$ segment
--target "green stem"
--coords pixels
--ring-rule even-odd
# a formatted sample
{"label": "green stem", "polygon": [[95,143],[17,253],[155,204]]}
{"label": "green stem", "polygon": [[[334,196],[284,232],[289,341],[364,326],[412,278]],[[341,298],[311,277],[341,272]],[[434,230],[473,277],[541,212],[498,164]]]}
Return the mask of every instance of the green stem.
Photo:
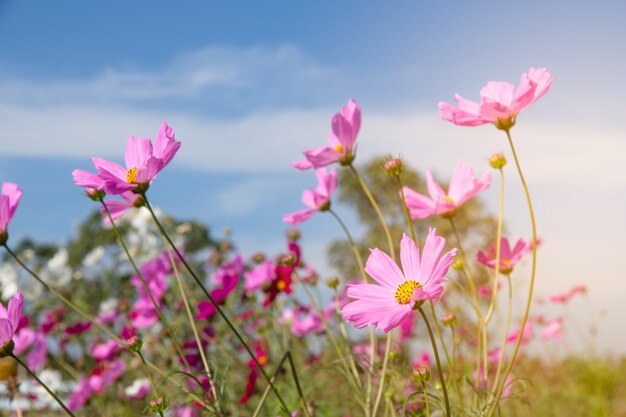
{"label": "green stem", "polygon": [[340,225],[344,232],[347,238],[355,256],[356,260],[358,264],[360,273],[364,282],[367,282],[367,276],[364,270],[364,263],[358,248],[353,239],[349,231],[346,226],[338,215],[331,209],[327,210],[337,221]]}
{"label": "green stem", "polygon": [[446,416],[451,417],[450,407],[446,384],[444,375],[439,356],[438,350],[434,336],[430,324],[426,315],[421,306],[417,307],[417,309],[420,313],[426,325],[432,345],[438,371],[439,377],[443,392],[446,410]]}
{"label": "green stem", "polygon": [[403,189],[403,185],[399,174],[396,178],[397,178],[398,186],[400,191],[403,209],[406,217],[407,222],[413,241],[417,242],[416,236],[412,220],[411,219],[410,214],[406,200],[405,194]]}
{"label": "green stem", "polygon": [[[98,322],[61,294],[56,290],[41,279],[38,275],[25,265],[9,247],[5,243],[3,246],[16,262],[47,290],[53,294],[67,306],[89,322],[94,326],[106,334],[122,346],[126,344],[117,336],[107,328]],[[197,401],[202,403],[202,399],[193,393],[188,391],[184,386],[177,382],[172,380],[168,380],[177,387],[185,392]],[[163,370],[154,364],[147,361],[150,367],[161,376],[165,376],[166,375]]]}
{"label": "green stem", "polygon": [[29,375],[33,378],[45,389],[48,394],[52,396],[59,405],[65,412],[68,416],[76,417],[67,407],[59,397],[40,379],[38,377],[34,372],[30,370],[28,366],[23,362],[15,355],[11,354],[10,356],[15,360],[26,370]]}
{"label": "green stem", "polygon": [[310,417],[307,404],[302,390],[297,372],[297,369],[294,362],[290,351],[287,351],[287,357],[290,365],[292,376],[294,379],[297,391],[303,406],[304,413],[306,417]]}
{"label": "green stem", "polygon": [[[252,416],[253,417],[258,417],[263,405],[265,402],[272,386],[268,384],[264,391],[260,400]],[[274,382],[277,377],[279,372],[283,369],[284,363],[286,361],[289,354],[288,350],[282,357],[278,363],[272,375],[271,379],[272,383]]]}
{"label": "green stem", "polygon": [[499,208],[496,243],[496,257],[495,276],[490,305],[484,321],[486,326],[488,324],[492,316],[494,310],[496,297],[498,288],[500,269],[501,245],[503,218],[504,189],[504,177],[503,170],[499,169],[501,180],[499,203]]}
{"label": "green stem", "polygon": [[131,265],[133,270],[140,281],[144,290],[148,295],[160,321],[162,322],[179,356],[188,370],[192,369],[189,364],[168,322],[162,312],[158,304],[154,298],[142,274],[133,259],[124,241],[122,236],[113,219],[109,210],[104,201],[100,201],[103,207],[113,229],[116,235],[118,241]]}
{"label": "green stem", "polygon": [[521,168],[509,130],[505,130],[510,146],[515,161],[519,176],[523,186],[525,195],[527,202],[532,228],[533,241],[532,242],[532,260],[531,275],[528,296],[520,330],[514,349],[511,360],[505,369],[502,379],[503,381],[497,389],[495,399],[487,416],[493,415],[503,391],[508,376],[517,357],[523,336],[524,330],[529,316],[533,293],[536,274],[536,261],[537,237],[536,224],[532,202],[528,188]]}
{"label": "green stem", "polygon": [[387,335],[386,347],[383,361],[379,386],[374,406],[372,415],[375,417],[376,416],[380,401],[382,397],[387,368],[388,363],[388,359],[390,351],[392,338],[391,337],[391,331]]}
{"label": "green stem", "polygon": [[[140,358],[145,369],[146,373],[148,377],[156,399],[160,398],[160,396],[158,392],[151,373],[149,368],[143,356],[139,350],[137,353]],[[158,411],[159,415],[163,417],[163,415],[162,411]]]}
{"label": "green stem", "polygon": [[352,164],[348,165],[356,177],[360,185],[369,201],[376,212],[380,222],[383,228],[387,238],[390,256],[395,260],[395,253],[393,241],[390,232],[380,208],[375,199],[362,179]]}
{"label": "green stem", "polygon": [[149,211],[158,228],[183,264],[188,272],[200,288],[209,301],[216,309],[221,318],[225,321],[227,325],[242,345],[255,364],[262,376],[267,382],[276,396],[285,413],[290,414],[289,410],[282,397],[250,348],[232,322],[226,315],[223,310],[206,289],[199,277],[187,262],[169,236],[161,224],[153,210],[145,194],[142,194],[145,204]]}
{"label": "green stem", "polygon": [[431,414],[430,413],[429,403],[427,389],[426,391],[426,386],[424,382],[422,382],[422,386],[423,390],[425,404],[426,410],[426,416],[429,417],[430,417]]}
{"label": "green stem", "polygon": [[508,333],[512,314],[512,307],[513,303],[512,294],[512,283],[511,279],[510,274],[507,274],[508,284],[508,308],[504,331],[500,352],[497,365],[495,377],[493,385],[494,388],[498,386],[501,371],[503,363],[504,354],[508,337]]}
{"label": "green stem", "polygon": [[468,259],[466,256],[462,246],[460,236],[456,228],[454,221],[451,217],[448,217],[450,224],[454,234],[457,241],[457,245],[462,258],[462,269],[468,283],[470,287],[476,305],[476,309],[479,316],[479,320],[482,321],[482,312],[476,289],[471,271],[468,265]]}

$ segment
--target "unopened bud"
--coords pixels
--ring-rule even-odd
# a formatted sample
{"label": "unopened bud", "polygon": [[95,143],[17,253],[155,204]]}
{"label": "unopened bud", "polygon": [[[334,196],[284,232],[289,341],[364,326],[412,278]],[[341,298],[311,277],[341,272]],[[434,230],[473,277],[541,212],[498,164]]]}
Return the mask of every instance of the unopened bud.
{"label": "unopened bud", "polygon": [[159,398],[151,400],[148,405],[149,405],[150,410],[155,413],[162,413],[166,410],[168,405],[167,400],[163,397],[159,397]]}
{"label": "unopened bud", "polygon": [[136,335],[135,335],[125,340],[125,343],[127,350],[133,353],[136,353],[140,351],[142,347],[143,343],[140,337]]}
{"label": "unopened bud", "polygon": [[297,229],[294,228],[287,230],[286,234],[287,238],[291,241],[296,241],[300,239],[301,235],[300,231]]}
{"label": "unopened bud", "polygon": [[389,361],[394,361],[399,357],[399,353],[396,351],[391,351],[389,354]]}
{"label": "unopened bud", "polygon": [[9,381],[17,376],[18,370],[18,363],[12,358],[10,357],[0,358],[0,381]]}
{"label": "unopened bud", "polygon": [[326,284],[329,288],[334,289],[338,287],[339,283],[339,279],[336,277],[331,277],[326,280]]}
{"label": "unopened bud", "polygon": [[9,356],[13,353],[14,345],[14,344],[13,340],[9,340],[1,347],[0,348],[0,358],[3,358]]}
{"label": "unopened bud", "polygon": [[413,370],[412,375],[414,381],[419,383],[423,383],[428,381],[430,379],[431,373],[430,367],[426,366],[419,366]]}
{"label": "unopened bud", "polygon": [[489,159],[490,164],[492,168],[496,169],[500,169],[504,167],[506,165],[507,161],[503,153],[497,153],[492,155]]}
{"label": "unopened bud", "polygon": [[458,270],[462,269],[463,265],[463,263],[462,259],[455,259],[452,265],[452,268],[456,270]]}
{"label": "unopened bud", "polygon": [[281,265],[289,266],[293,266],[296,262],[297,260],[296,256],[292,254],[287,254],[289,255],[285,255],[281,256],[279,261]]}
{"label": "unopened bud", "polygon": [[449,313],[444,314],[441,319],[444,326],[448,327],[452,327],[456,325],[457,319],[455,314],[451,312],[447,312]]}
{"label": "unopened bud", "polygon": [[85,192],[88,197],[94,201],[98,201],[98,202],[102,201],[105,195],[105,193],[103,190],[99,190],[92,188],[87,187],[89,188],[85,188]]}
{"label": "unopened bud", "polygon": [[259,264],[263,262],[266,258],[264,254],[260,252],[258,252],[254,254],[251,259],[255,264]]}
{"label": "unopened bud", "polygon": [[390,176],[395,177],[393,176],[398,177],[404,170],[404,165],[401,159],[397,158],[393,158],[385,162],[384,167],[385,172]]}
{"label": "unopened bud", "polygon": [[233,245],[231,241],[225,240],[219,242],[219,246],[220,250],[225,252],[230,250],[233,249]]}

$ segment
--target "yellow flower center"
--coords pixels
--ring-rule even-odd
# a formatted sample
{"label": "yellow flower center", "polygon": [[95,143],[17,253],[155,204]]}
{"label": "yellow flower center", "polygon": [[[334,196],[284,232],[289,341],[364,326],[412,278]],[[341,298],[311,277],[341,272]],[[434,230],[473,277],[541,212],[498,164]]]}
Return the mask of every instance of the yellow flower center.
{"label": "yellow flower center", "polygon": [[128,169],[126,175],[126,182],[129,184],[136,184],[137,182],[137,175],[138,169],[137,167],[133,167]]}
{"label": "yellow flower center", "polygon": [[261,355],[258,359],[259,364],[262,366],[266,365],[268,363],[268,359],[264,354],[262,357]]}
{"label": "yellow flower center", "polygon": [[335,149],[335,151],[341,154],[342,152],[343,154],[343,146],[341,144],[337,144],[339,145],[336,145],[334,149]]}
{"label": "yellow flower center", "polygon": [[446,196],[442,198],[442,200],[453,205],[455,204],[455,202],[451,197],[447,196]]}
{"label": "yellow flower center", "polygon": [[276,285],[278,290],[281,291],[282,291],[286,288],[286,284],[283,280],[279,280]]}
{"label": "yellow flower center", "polygon": [[421,285],[416,281],[411,280],[402,283],[396,290],[395,295],[394,294],[395,299],[399,304],[404,305],[408,304],[411,300],[414,292],[416,288],[421,287]]}

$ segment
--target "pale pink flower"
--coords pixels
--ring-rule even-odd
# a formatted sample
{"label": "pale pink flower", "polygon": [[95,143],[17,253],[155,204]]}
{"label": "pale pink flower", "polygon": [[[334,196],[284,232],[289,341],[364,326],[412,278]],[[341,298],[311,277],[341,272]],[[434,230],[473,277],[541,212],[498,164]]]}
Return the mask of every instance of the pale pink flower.
{"label": "pale pink flower", "polygon": [[408,187],[404,187],[404,192],[407,206],[413,220],[426,218],[433,215],[444,215],[451,214],[459,207],[478,193],[488,188],[491,183],[491,174],[488,172],[479,179],[475,177],[473,169],[470,165],[460,162],[456,166],[449,185],[447,194],[442,188],[434,179],[430,171],[426,171],[426,184],[429,196],[420,194]]}
{"label": "pale pink flower", "polygon": [[120,344],[114,340],[109,340],[109,341],[92,346],[91,351],[92,357],[98,362],[106,360],[111,361],[115,355],[121,348]]}
{"label": "pale pink flower", "polygon": [[0,243],[6,242],[7,236],[7,228],[14,215],[20,200],[23,194],[23,192],[16,183],[3,182],[2,187],[2,191],[0,194]]}
{"label": "pale pink flower", "polygon": [[353,323],[357,329],[372,325],[387,332],[399,325],[411,312],[415,306],[425,300],[436,300],[442,295],[446,274],[453,261],[457,249],[453,249],[442,255],[446,240],[436,234],[436,229],[431,228],[424,244],[421,259],[419,249],[415,242],[405,234],[401,242],[400,256],[402,269],[385,253],[378,249],[372,249],[364,270],[379,284],[355,284],[347,286],[347,296],[356,300],[341,308],[345,320]]}
{"label": "pale pink flower", "polygon": [[[528,344],[532,340],[533,332],[533,328],[531,322],[527,321],[522,335],[521,344],[524,345]],[[520,333],[520,328],[516,328],[515,330],[510,333],[507,337],[507,342],[512,344],[516,343]]]}
{"label": "pale pink flower", "polygon": [[[527,243],[523,238],[519,238],[512,250],[508,238],[501,238],[500,261],[499,271],[503,274],[510,274],[517,263],[527,254],[532,250],[532,243]],[[496,265],[496,246],[492,244],[485,253],[479,250],[476,257],[477,262],[487,266],[490,268],[495,269]]]}
{"label": "pale pink flower", "polygon": [[[3,353],[11,354],[13,348],[12,344],[14,335],[18,329],[23,312],[23,297],[21,292],[17,291],[15,295],[11,297],[6,308],[0,303],[0,358]],[[10,347],[10,348],[6,353],[5,350]]]}
{"label": "pale pink flower", "polygon": [[46,338],[43,332],[24,327],[18,329],[13,338],[15,345],[13,353],[16,355],[20,355],[26,352],[26,362],[29,368],[33,370],[38,370],[44,365],[48,352],[48,350]]}
{"label": "pale pink flower", "polygon": [[304,170],[312,168],[321,168],[336,162],[346,165],[350,164],[354,158],[355,147],[354,145],[361,126],[361,110],[355,100],[350,99],[347,106],[342,107],[341,111],[334,116],[332,120],[332,131],[328,136],[329,146],[303,152],[306,159],[292,163],[292,166],[299,170]]}
{"label": "pale pink flower", "polygon": [[[111,199],[103,200],[103,204],[105,205],[114,221],[121,217],[130,209],[140,207],[143,205],[143,197],[130,191],[127,191],[120,194],[123,200],[119,200]],[[101,207],[100,210],[103,215],[103,220],[105,224],[110,224],[111,221],[108,216],[104,207]]]}
{"label": "pale pink flower", "polygon": [[515,85],[505,82],[489,81],[480,91],[480,102],[474,102],[463,98],[459,94],[455,94],[455,100],[458,104],[458,108],[446,102],[439,102],[440,117],[457,125],[468,126],[476,126],[491,123],[503,130],[509,130],[515,123],[518,113],[544,95],[551,86],[553,78],[547,68],[537,68],[531,67],[527,73],[522,74],[519,85],[516,90]]}
{"label": "pale pink flower", "polygon": [[553,339],[558,341],[563,338],[562,328],[563,318],[558,316],[557,318],[547,321],[544,326],[542,330],[542,340],[546,340]]}
{"label": "pale pink flower", "polygon": [[125,168],[113,162],[100,158],[95,157],[91,158],[97,170],[97,177],[85,171],[79,170],[73,171],[74,181],[77,185],[91,189],[104,190],[108,194],[121,194],[128,191],[145,191],[155,177],[172,159],[180,147],[181,143],[175,140],[173,129],[163,122],[155,141],[154,148],[150,139],[132,137],[128,139],[125,156]]}
{"label": "pale pink flower", "polygon": [[330,198],[335,191],[337,186],[337,179],[336,168],[333,167],[329,173],[325,168],[316,169],[316,175],[318,180],[318,184],[316,188],[312,190],[304,190],[302,196],[302,203],[310,208],[303,210],[288,214],[283,217],[283,221],[290,224],[297,225],[309,219],[316,211],[327,211],[330,207]]}

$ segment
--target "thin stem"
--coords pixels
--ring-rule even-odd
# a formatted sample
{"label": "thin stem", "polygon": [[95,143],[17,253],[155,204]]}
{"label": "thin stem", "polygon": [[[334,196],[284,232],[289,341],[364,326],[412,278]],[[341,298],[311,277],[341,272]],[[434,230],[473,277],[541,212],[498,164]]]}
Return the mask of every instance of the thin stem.
{"label": "thin stem", "polygon": [[[107,328],[94,319],[48,284],[41,279],[38,275],[25,265],[9,247],[5,243],[4,247],[16,262],[46,289],[54,295],[66,305],[97,328],[106,334],[122,346],[126,344],[117,336]],[[202,399],[188,390],[181,384],[173,380],[167,380],[180,389],[185,392],[197,401],[201,402]],[[165,372],[160,368],[147,360],[148,365],[161,376],[166,376]]]}
{"label": "thin stem", "polygon": [[369,201],[376,212],[380,222],[383,228],[387,238],[390,255],[395,261],[395,253],[393,241],[390,232],[380,208],[375,199],[362,179],[352,164],[348,165],[356,177],[360,185]]}
{"label": "thin stem", "polygon": [[187,270],[209,301],[216,309],[221,318],[225,321],[227,325],[242,345],[255,364],[262,376],[267,382],[276,396],[284,412],[290,414],[289,410],[282,397],[250,348],[232,322],[226,315],[223,310],[210,294],[207,290],[198,276],[185,259],[164,229],[153,210],[145,194],[142,194],[145,204],[157,226]]}
{"label": "thin stem", "polygon": [[201,341],[199,335],[191,309],[182,279],[181,279],[179,271],[171,251],[164,237],[163,237],[167,250],[171,265],[172,265],[177,283],[182,297],[186,312],[197,346],[210,386],[214,401],[214,406],[221,412],[219,401],[217,394],[217,390],[213,380],[206,356],[206,354]]}
{"label": "thin stem", "polygon": [[[356,365],[352,351],[350,348],[350,343],[348,337],[347,330],[345,326],[344,321],[340,319],[339,324],[340,332],[345,342],[348,353],[348,358],[356,378],[359,388],[363,389],[362,382],[358,376],[358,372],[356,368]],[[341,317],[341,313],[339,303],[339,296],[336,288],[335,287],[334,292],[335,310],[338,316]]]}
{"label": "thin stem", "polygon": [[342,228],[345,234],[354,253],[357,262],[359,266],[359,270],[363,280],[365,282],[367,281],[367,277],[364,270],[364,263],[358,248],[353,239],[349,231],[346,226],[338,215],[331,208],[327,211],[335,218]]}
{"label": "thin stem", "polygon": [[428,394],[426,388],[426,386],[424,382],[422,382],[422,386],[423,390],[425,404],[426,410],[426,416],[429,417],[430,417],[430,410],[429,405]]}
{"label": "thin stem", "polygon": [[144,290],[148,295],[160,321],[162,322],[179,356],[188,370],[192,370],[182,350],[175,337],[171,327],[162,312],[143,276],[133,259],[126,245],[120,232],[116,225],[106,204],[102,201],[101,203],[116,235],[118,241],[131,265],[133,270],[140,281]]}
{"label": "thin stem", "polygon": [[450,407],[446,385],[440,360],[438,350],[434,336],[430,324],[426,315],[421,306],[417,307],[417,309],[420,313],[426,325],[428,331],[436,361],[440,382],[442,386],[442,391],[443,391],[446,410],[446,416],[451,417]]}
{"label": "thin stem", "polygon": [[[258,417],[258,416],[267,397],[271,388],[271,385],[268,385],[265,389],[259,402],[252,416],[253,417]],[[278,374],[283,368],[284,362],[286,361],[289,354],[288,350],[282,357],[279,362],[274,371],[271,378],[271,381],[274,382]]]}
{"label": "thin stem", "polygon": [[[158,392],[151,373],[149,368],[143,356],[139,350],[137,353],[140,358],[145,369],[148,377],[156,399],[160,398],[160,396]],[[162,411],[158,411],[159,415],[163,417],[163,415]]]}
{"label": "thin stem", "polygon": [[10,356],[14,359],[26,370],[28,374],[32,377],[45,389],[48,394],[52,396],[59,405],[65,412],[68,416],[76,417],[67,407],[59,397],[53,392],[50,389],[34,372],[30,370],[28,366],[23,362],[15,355],[11,354]]}
{"label": "thin stem", "polygon": [[498,218],[496,242],[496,256],[495,275],[490,305],[484,320],[486,326],[488,324],[494,311],[496,297],[498,288],[500,269],[501,245],[502,234],[503,216],[504,192],[504,174],[502,169],[499,169],[501,181]]}
{"label": "thin stem", "polygon": [[532,229],[533,240],[532,243],[532,260],[531,275],[528,296],[520,330],[514,349],[511,360],[505,369],[502,379],[503,381],[497,389],[495,399],[488,414],[488,417],[493,414],[504,389],[507,378],[517,357],[521,343],[525,327],[529,316],[533,293],[536,274],[536,259],[537,239],[536,224],[532,202],[530,195],[515,149],[509,130],[505,130],[510,146],[523,187],[528,206]]}
{"label": "thin stem", "polygon": [[399,174],[396,178],[397,178],[398,186],[400,191],[403,209],[406,217],[407,222],[413,241],[417,241],[413,223],[411,219],[410,214],[406,200],[405,194],[403,189],[403,185]]}
{"label": "thin stem", "polygon": [[448,219],[454,234],[457,241],[457,245],[462,258],[462,269],[470,288],[473,295],[476,306],[476,309],[480,319],[482,322],[482,312],[476,289],[471,271],[468,265],[468,259],[466,256],[462,246],[460,236],[457,230],[453,219],[450,216]]}
{"label": "thin stem", "polygon": [[385,351],[381,373],[380,381],[376,398],[374,405],[373,410],[372,416],[376,416],[380,401],[382,397],[386,374],[389,354],[390,351],[392,338],[391,337],[391,332],[387,333],[387,338]]}
{"label": "thin stem", "polygon": [[[461,402],[461,396],[460,392],[456,378],[454,374],[454,362],[451,358],[443,338],[443,335],[439,326],[436,314],[432,300],[429,300],[429,304],[431,313],[437,334],[445,356],[447,362],[450,369],[450,377],[458,397]],[[454,337],[453,339],[453,358],[454,356]]]}
{"label": "thin stem", "polygon": [[504,353],[506,346],[512,313],[513,298],[512,297],[512,283],[511,279],[510,274],[507,274],[508,286],[508,308],[503,337],[501,345],[501,349],[499,355],[494,382],[493,385],[496,388],[499,381],[501,370],[503,363]]}
{"label": "thin stem", "polygon": [[297,372],[297,369],[294,362],[290,351],[287,351],[287,357],[290,364],[291,372],[295,382],[297,391],[303,406],[304,413],[306,417],[310,417],[307,404],[302,390]]}

